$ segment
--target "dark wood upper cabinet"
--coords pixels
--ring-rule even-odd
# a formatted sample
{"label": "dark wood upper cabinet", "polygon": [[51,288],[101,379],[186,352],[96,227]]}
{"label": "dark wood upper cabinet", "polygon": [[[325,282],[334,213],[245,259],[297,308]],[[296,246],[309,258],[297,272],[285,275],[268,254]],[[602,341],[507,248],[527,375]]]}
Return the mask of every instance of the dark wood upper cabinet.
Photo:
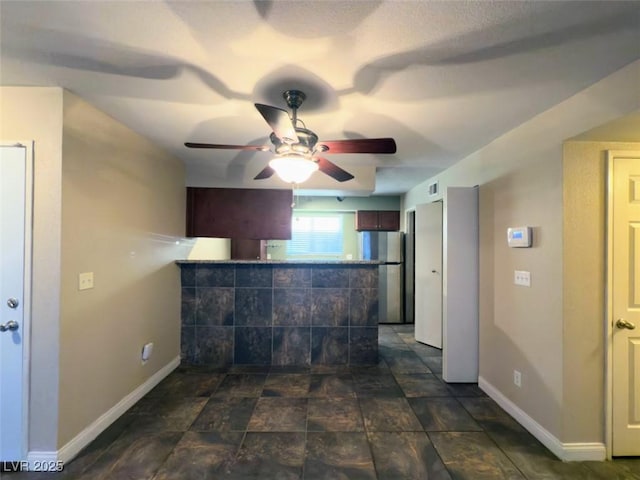
{"label": "dark wood upper cabinet", "polygon": [[378,230],[378,211],[356,211],[356,230],[360,231],[373,230]]}
{"label": "dark wood upper cabinet", "polygon": [[378,220],[379,230],[390,231],[400,231],[400,211],[378,211]]}
{"label": "dark wood upper cabinet", "polygon": [[187,237],[209,237],[266,240],[271,239],[290,239],[292,214],[291,199],[291,191],[287,190],[257,189],[235,189],[187,187]]}
{"label": "dark wood upper cabinet", "polygon": [[361,210],[356,212],[356,230],[361,231],[398,231],[400,228],[400,211],[383,211]]}

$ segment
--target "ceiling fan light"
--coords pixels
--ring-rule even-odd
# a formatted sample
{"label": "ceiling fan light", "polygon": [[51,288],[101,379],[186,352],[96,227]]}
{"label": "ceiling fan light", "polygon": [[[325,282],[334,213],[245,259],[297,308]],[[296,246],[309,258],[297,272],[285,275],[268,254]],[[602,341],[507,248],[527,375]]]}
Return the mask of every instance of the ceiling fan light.
{"label": "ceiling fan light", "polygon": [[273,169],[282,180],[288,183],[300,184],[308,180],[312,173],[318,170],[318,164],[311,160],[296,156],[285,156],[281,157],[276,157],[269,162],[269,166]]}

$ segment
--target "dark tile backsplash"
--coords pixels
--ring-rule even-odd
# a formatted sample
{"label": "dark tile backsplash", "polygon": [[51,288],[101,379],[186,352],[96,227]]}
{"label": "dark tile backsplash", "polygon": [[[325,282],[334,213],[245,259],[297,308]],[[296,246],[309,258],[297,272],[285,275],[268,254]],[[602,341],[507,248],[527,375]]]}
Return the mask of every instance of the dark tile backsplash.
{"label": "dark tile backsplash", "polygon": [[182,287],[196,287],[196,273],[197,265],[181,265],[181,283]]}
{"label": "dark tile backsplash", "polygon": [[213,287],[196,287],[196,302],[195,323],[202,326],[207,325],[211,326],[215,325],[222,326],[220,325],[232,326],[234,323],[234,289],[229,287],[223,288]]}
{"label": "dark tile backsplash", "polygon": [[181,330],[181,363],[186,364],[195,364],[196,352],[195,340],[196,336],[195,331],[195,326],[187,326],[183,324]]}
{"label": "dark tile backsplash", "polygon": [[267,267],[266,269],[264,265],[236,265],[236,280],[235,287],[272,287],[273,283],[273,279],[272,268]]}
{"label": "dark tile backsplash", "polygon": [[191,325],[195,325],[196,305],[196,291],[195,287],[183,287],[181,293],[181,321],[183,326]]}
{"label": "dark tile backsplash", "polygon": [[195,326],[195,354],[192,362],[187,359],[186,364],[225,366],[233,364],[234,338],[234,328],[222,326]]}
{"label": "dark tile backsplash", "polygon": [[378,327],[378,288],[351,288],[350,293],[349,314],[351,326],[361,326]]}
{"label": "dark tile backsplash", "polygon": [[326,364],[333,365],[347,365],[349,362],[349,327],[312,327],[311,361],[312,365]]}
{"label": "dark tile backsplash", "polygon": [[345,327],[349,326],[349,304],[350,290],[347,288],[314,288],[312,291],[312,325],[317,326],[331,326],[336,327],[341,326]]}
{"label": "dark tile backsplash", "polygon": [[349,288],[349,270],[347,269],[333,266],[319,266],[312,269],[312,288]]}
{"label": "dark tile backsplash", "polygon": [[273,268],[273,277],[274,287],[286,288],[289,287],[301,288],[306,287],[311,287],[312,269],[307,266],[301,266],[283,267],[279,266]]}
{"label": "dark tile backsplash", "polygon": [[245,327],[235,326],[235,333],[234,364],[264,365],[271,365],[272,355],[272,343],[273,329],[270,327]]}
{"label": "dark tile backsplash", "polygon": [[349,284],[350,288],[378,288],[378,270],[376,269],[360,267],[357,267],[349,269]]}
{"label": "dark tile backsplash", "polygon": [[272,365],[310,365],[311,351],[311,327],[273,327],[273,348]]}
{"label": "dark tile backsplash", "polygon": [[181,308],[182,322],[181,356],[183,365],[227,366],[232,364],[297,366],[322,365],[370,365],[378,363],[378,322],[377,313],[378,291],[378,265],[268,265],[204,264],[181,264],[182,296]]}
{"label": "dark tile backsplash", "polygon": [[275,288],[273,291],[273,326],[311,326],[311,288]]}
{"label": "dark tile backsplash", "polygon": [[269,288],[235,288],[235,326],[272,326],[273,298],[273,289]]}
{"label": "dark tile backsplash", "polygon": [[378,341],[378,325],[374,327],[355,327],[350,328],[350,354],[349,363],[357,365],[360,364],[364,365],[371,364],[376,364],[378,361],[377,349]]}
{"label": "dark tile backsplash", "polygon": [[195,287],[235,287],[235,269],[233,265],[218,265],[212,266],[202,265],[198,265],[195,274]]}

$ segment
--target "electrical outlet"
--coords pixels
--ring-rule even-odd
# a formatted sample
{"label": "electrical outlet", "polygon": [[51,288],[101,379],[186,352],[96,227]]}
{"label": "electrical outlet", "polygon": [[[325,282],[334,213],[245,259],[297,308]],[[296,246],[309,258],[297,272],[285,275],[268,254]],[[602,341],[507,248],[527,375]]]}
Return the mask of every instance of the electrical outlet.
{"label": "electrical outlet", "polygon": [[518,387],[521,387],[522,380],[521,376],[521,372],[517,370],[514,370],[513,375],[513,380],[514,384]]}
{"label": "electrical outlet", "polygon": [[530,287],[531,285],[531,281],[530,272],[528,271],[521,271],[515,270],[514,273],[514,284],[516,285]]}
{"label": "electrical outlet", "polygon": [[86,272],[78,274],[78,290],[82,290],[91,289],[94,287],[94,283],[93,272]]}

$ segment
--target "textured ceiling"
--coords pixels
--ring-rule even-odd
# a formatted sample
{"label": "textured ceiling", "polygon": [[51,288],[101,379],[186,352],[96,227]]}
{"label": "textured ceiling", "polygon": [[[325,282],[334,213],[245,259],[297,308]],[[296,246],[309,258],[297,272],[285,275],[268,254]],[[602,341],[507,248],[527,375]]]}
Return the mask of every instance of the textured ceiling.
{"label": "textured ceiling", "polygon": [[299,118],[322,139],[395,137],[399,150],[393,155],[346,154],[330,156],[331,161],[356,174],[356,180],[341,184],[317,172],[304,187],[309,193],[322,194],[352,189],[356,194],[366,194],[372,188],[358,187],[358,178],[375,177],[375,194],[399,194],[460,160],[497,137],[640,57],[640,2],[580,2],[334,1],[176,2],[142,1],[14,2],[0,1],[0,81],[2,85],[58,85],[70,90],[185,161],[188,185],[243,187],[284,187],[276,178],[257,182],[251,178],[266,165],[270,153],[186,149],[184,141],[238,144],[268,144],[269,127],[254,108],[254,101],[284,107],[282,92],[293,87],[306,91],[308,98],[299,111]]}

